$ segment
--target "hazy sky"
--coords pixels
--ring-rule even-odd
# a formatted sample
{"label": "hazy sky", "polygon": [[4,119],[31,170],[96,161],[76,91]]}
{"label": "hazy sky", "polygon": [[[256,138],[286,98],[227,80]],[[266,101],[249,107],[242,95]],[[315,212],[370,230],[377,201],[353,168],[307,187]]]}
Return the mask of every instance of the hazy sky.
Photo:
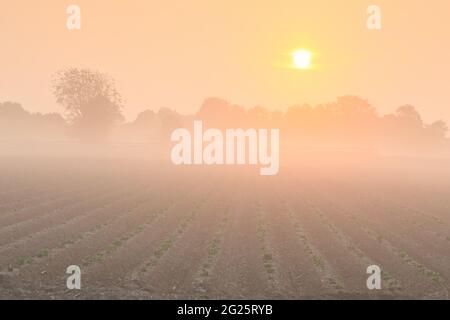
{"label": "hazy sky", "polygon": [[[180,1],[126,0],[16,0],[12,1],[0,0],[0,101],[11,100],[19,102],[30,111],[62,111],[51,96],[50,85],[51,73],[68,66],[86,67],[109,73],[117,80],[119,89],[126,101],[125,113],[130,119],[143,109],[173,108],[183,113],[195,112],[205,97],[218,96],[248,107],[260,105],[273,109],[283,109],[297,103],[330,101],[341,95],[355,94],[368,99],[383,113],[392,111],[398,106],[408,103],[415,105],[427,121],[443,118],[450,123],[450,1],[446,0],[344,0],[288,0],[230,0],[224,1],[202,0]],[[298,48],[309,48],[315,55],[315,68],[307,71],[292,69],[290,52]],[[66,7],[73,2],[82,8],[82,31],[66,30]],[[381,6],[383,16],[381,32],[366,29],[366,9],[371,3]]]}

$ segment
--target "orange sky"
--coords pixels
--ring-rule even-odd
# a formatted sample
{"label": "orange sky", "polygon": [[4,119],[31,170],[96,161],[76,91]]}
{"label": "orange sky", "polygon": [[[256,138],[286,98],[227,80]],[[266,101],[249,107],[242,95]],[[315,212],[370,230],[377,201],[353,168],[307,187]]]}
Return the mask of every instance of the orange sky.
{"label": "orange sky", "polygon": [[[248,107],[262,105],[272,109],[283,109],[296,103],[329,101],[340,95],[355,94],[369,99],[382,113],[391,112],[398,106],[407,103],[415,105],[427,121],[442,118],[450,123],[450,30],[450,0],[382,0],[370,1],[356,0],[334,1],[327,0],[227,1],[195,0],[190,1],[116,0],[21,0],[9,1],[3,0],[0,5],[0,101],[11,100],[20,102],[29,111],[63,111],[55,103],[50,91],[50,76],[57,70],[69,66],[86,67],[109,73],[117,80],[119,89],[126,101],[126,117],[132,118],[143,109],[173,108],[183,113],[196,111],[203,99],[209,96],[219,96]],[[304,71],[289,68],[290,52],[303,46],[315,52],[316,69]],[[366,29],[366,10],[369,4],[381,5],[383,16],[383,28],[379,33]],[[73,3],[80,5],[82,10],[82,31],[67,31],[66,26],[66,7]]]}

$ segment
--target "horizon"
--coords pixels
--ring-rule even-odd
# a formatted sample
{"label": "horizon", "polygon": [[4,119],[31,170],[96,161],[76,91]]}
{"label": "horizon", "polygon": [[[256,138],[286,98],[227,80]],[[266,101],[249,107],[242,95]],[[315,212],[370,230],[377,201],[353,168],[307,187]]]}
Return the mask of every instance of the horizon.
{"label": "horizon", "polygon": [[[247,112],[255,108],[262,108],[269,112],[281,112],[284,116],[288,112],[290,108],[309,106],[314,109],[327,104],[334,103],[340,98],[345,97],[356,97],[368,102],[375,110],[378,117],[382,118],[389,115],[395,114],[397,109],[402,106],[409,105],[414,106],[421,116],[423,116],[421,110],[413,104],[405,104],[393,107],[392,111],[386,110],[386,113],[381,113],[379,108],[371,103],[371,101],[363,97],[347,94],[336,96],[332,101],[322,101],[316,104],[306,102],[290,105],[285,107],[281,110],[276,110],[259,105],[247,106],[241,104],[237,102],[231,101],[224,97],[208,96],[204,98],[197,108],[185,113],[181,112],[169,106],[157,108],[147,108],[140,111],[132,118],[127,118],[126,115],[123,124],[135,122],[140,114],[146,111],[150,111],[156,114],[165,109],[175,112],[181,116],[195,116],[201,109],[204,103],[211,99],[218,99],[225,102],[231,106],[235,106],[241,108],[246,112]],[[31,114],[40,114],[44,115],[49,114],[58,114],[62,116],[64,120],[68,121],[69,119],[64,113],[64,108],[59,105],[59,110],[47,112],[37,111],[32,110],[19,101],[5,100],[0,102],[0,104],[7,103],[19,104],[25,111]],[[428,122],[424,120],[424,124],[430,124],[437,121],[442,120],[442,118],[435,118]],[[125,112],[126,106],[120,109]]]}

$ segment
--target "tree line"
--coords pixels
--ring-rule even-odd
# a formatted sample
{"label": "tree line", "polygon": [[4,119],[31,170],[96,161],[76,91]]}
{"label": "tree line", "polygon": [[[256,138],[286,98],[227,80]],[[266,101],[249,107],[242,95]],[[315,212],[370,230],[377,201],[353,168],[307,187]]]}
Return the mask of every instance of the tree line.
{"label": "tree line", "polygon": [[315,105],[306,104],[291,106],[285,111],[272,111],[260,106],[246,108],[219,98],[207,98],[196,113],[189,115],[183,115],[171,109],[163,108],[156,112],[149,109],[142,112],[132,121],[126,122],[123,113],[123,100],[112,78],[106,74],[86,69],[68,68],[55,73],[52,82],[52,91],[57,103],[62,107],[63,114],[54,113],[46,114],[28,112],[20,104],[12,102],[0,102],[0,140],[30,139],[51,140],[77,140],[89,143],[96,143],[108,141],[135,142],[157,142],[168,143],[172,131],[181,127],[191,127],[194,120],[202,120],[206,126],[217,128],[280,128],[282,142],[305,146],[343,147],[358,148],[412,149],[426,151],[430,149],[446,151],[450,149],[450,143],[446,135],[449,127],[442,119],[432,123],[425,123],[416,108],[411,105],[404,105],[397,108],[394,113],[382,115],[366,100],[356,96],[342,96],[331,102]]}

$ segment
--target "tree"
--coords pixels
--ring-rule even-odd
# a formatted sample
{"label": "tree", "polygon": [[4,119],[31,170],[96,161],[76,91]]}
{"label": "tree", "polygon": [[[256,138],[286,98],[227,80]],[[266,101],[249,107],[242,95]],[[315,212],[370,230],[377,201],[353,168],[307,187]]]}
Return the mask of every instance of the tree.
{"label": "tree", "polygon": [[57,102],[65,109],[67,118],[75,130],[75,134],[83,140],[104,140],[112,126],[123,119],[121,111],[122,107],[122,99],[115,86],[114,80],[108,75],[98,72],[85,69],[69,68],[60,71],[55,74],[52,83],[53,93]]}
{"label": "tree", "polygon": [[74,133],[83,141],[87,142],[91,141],[96,142],[100,142],[106,140],[114,124],[123,119],[119,109],[108,99],[102,96],[98,96],[89,101],[83,109],[81,116],[76,118],[73,122]]}
{"label": "tree", "polygon": [[423,122],[421,117],[419,113],[414,106],[410,105],[404,105],[399,107],[396,111],[397,116],[402,119],[409,121],[411,123],[421,127],[423,126]]}
{"label": "tree", "polygon": [[441,141],[439,140],[445,139],[446,135],[446,134],[449,129],[446,123],[442,120],[438,120],[438,121],[426,126],[426,128],[429,132],[431,136],[434,140]]}
{"label": "tree", "polygon": [[376,109],[370,105],[368,101],[360,98],[356,96],[344,96],[338,98],[335,106],[338,113],[342,114],[347,117],[368,118],[372,118],[376,117]]}
{"label": "tree", "polygon": [[20,119],[28,117],[30,114],[26,111],[24,109],[21,104],[13,102],[9,102],[0,103],[0,118],[5,119],[8,121],[10,121],[14,119]]}

